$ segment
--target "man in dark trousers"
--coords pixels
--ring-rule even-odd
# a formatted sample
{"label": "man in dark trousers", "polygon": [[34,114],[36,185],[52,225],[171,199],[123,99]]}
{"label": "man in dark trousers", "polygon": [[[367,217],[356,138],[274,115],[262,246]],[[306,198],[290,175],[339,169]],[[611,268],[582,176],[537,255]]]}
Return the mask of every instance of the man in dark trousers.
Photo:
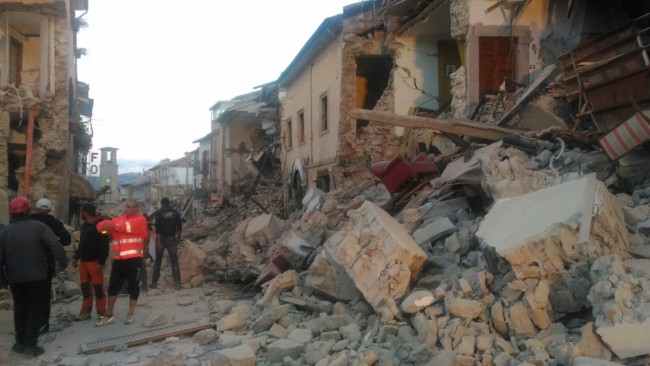
{"label": "man in dark trousers", "polygon": [[14,303],[14,311],[15,343],[12,347],[12,351],[35,356],[45,353],[43,348],[37,346],[37,341],[42,323],[43,307],[49,303],[48,280],[49,264],[46,256],[48,252],[63,267],[67,266],[67,259],[66,254],[58,239],[51,229],[42,223],[31,219],[29,215],[29,203],[25,197],[18,197],[11,200],[9,209],[12,217],[9,225],[0,231],[0,287],[5,288],[9,285]]}
{"label": "man in dark trousers", "polygon": [[160,202],[161,206],[159,210],[155,213],[154,220],[156,235],[156,249],[154,266],[150,288],[157,289],[157,282],[160,276],[163,252],[167,249],[170,260],[175,289],[181,289],[180,271],[178,261],[178,242],[180,242],[182,233],[182,219],[180,214],[177,210],[170,206],[170,201],[168,197],[163,197]]}
{"label": "man in dark trousers", "polygon": [[96,299],[95,305],[98,316],[103,317],[106,312],[106,298],[103,285],[104,279],[103,269],[109,252],[109,245],[110,237],[97,231],[96,226],[103,218],[97,217],[96,208],[93,203],[83,203],[81,210],[81,216],[84,221],[80,228],[80,238],[78,248],[74,253],[72,263],[73,267],[79,267],[80,285],[83,297],[81,308],[77,320],[87,320],[91,318],[91,313],[93,305],[93,292]]}
{"label": "man in dark trousers", "polygon": [[[32,219],[42,222],[50,228],[59,239],[61,245],[65,247],[71,244],[71,235],[65,228],[63,223],[52,215],[51,214],[53,207],[52,201],[46,198],[40,198],[36,204],[36,212],[32,215]],[[43,318],[40,330],[41,333],[45,333],[49,331],[50,305],[49,297],[50,295],[52,282],[55,272],[55,267],[54,258],[48,254],[48,273],[47,300],[43,310]]]}

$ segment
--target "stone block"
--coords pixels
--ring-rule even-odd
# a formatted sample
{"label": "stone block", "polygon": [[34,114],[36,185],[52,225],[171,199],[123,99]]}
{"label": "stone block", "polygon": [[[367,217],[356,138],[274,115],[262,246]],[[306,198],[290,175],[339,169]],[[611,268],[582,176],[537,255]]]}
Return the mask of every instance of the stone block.
{"label": "stone block", "polygon": [[512,305],[509,309],[509,313],[510,323],[509,321],[510,330],[517,336],[531,336],[536,335],[537,331],[528,313],[528,309],[523,303],[519,302]]}
{"label": "stone block", "polygon": [[402,311],[408,314],[412,314],[418,312],[432,304],[434,301],[434,295],[430,291],[422,290],[420,291],[415,291],[409,294],[402,302],[400,306]]}
{"label": "stone block", "polygon": [[254,320],[250,327],[254,332],[254,333],[258,333],[269,330],[272,325],[284,316],[288,314],[291,309],[292,311],[293,306],[288,304],[284,304],[286,305],[274,306],[268,308]]}
{"label": "stone block", "polygon": [[[307,343],[311,341],[313,337],[313,333],[310,329],[300,328],[296,328],[289,333],[286,338],[293,341],[300,343]],[[323,340],[322,337],[321,340]]]}
{"label": "stone block", "polygon": [[305,361],[310,365],[314,365],[320,360],[328,356],[332,349],[335,343],[334,341],[318,341],[307,344],[305,348]]}
{"label": "stone block", "polygon": [[245,341],[253,337],[249,335],[243,335],[224,333],[219,336],[219,343],[220,347],[224,348],[228,348],[235,347],[241,345]]}
{"label": "stone block", "polygon": [[165,314],[161,312],[157,311],[153,312],[149,313],[145,319],[143,325],[146,327],[154,327],[162,325],[168,322]]}
{"label": "stone block", "polygon": [[415,242],[419,245],[430,243],[446,235],[456,231],[456,226],[446,217],[442,217],[423,227],[415,231],[413,235]]}
{"label": "stone block", "polygon": [[217,321],[217,330],[221,332],[231,330],[235,330],[243,328],[246,324],[245,320],[241,317],[239,313],[235,312],[236,313],[231,313],[223,317]]}
{"label": "stone block", "polygon": [[212,365],[232,366],[254,366],[256,358],[255,354],[249,345],[241,345],[236,347],[219,350],[212,353],[210,361]]}
{"label": "stone block", "polygon": [[445,298],[445,306],[448,311],[455,316],[466,319],[470,320],[476,318],[481,315],[485,306],[481,301],[454,297],[449,296]]}
{"label": "stone block", "polygon": [[265,238],[266,242],[270,242],[280,237],[284,227],[284,221],[271,214],[264,214],[254,218],[249,222],[244,234],[246,238],[262,235]]}
{"label": "stone block", "polygon": [[267,359],[271,362],[282,362],[285,357],[290,357],[296,360],[305,349],[305,345],[288,339],[281,339],[272,343],[267,346]]}
{"label": "stone block", "polygon": [[468,209],[468,203],[466,197],[458,197],[447,200],[435,202],[430,202],[426,203],[419,207],[419,213],[422,219],[434,219],[445,216],[450,216],[454,214],[460,210]]}
{"label": "stone block", "polygon": [[[346,271],[335,260],[328,250],[322,250],[315,258],[308,270],[304,283],[304,287],[312,290],[322,295],[341,301],[350,301],[361,294]],[[331,238],[334,238],[341,235],[337,233]]]}
{"label": "stone block", "polygon": [[217,332],[213,329],[205,329],[196,333],[192,338],[193,342],[198,344],[200,345],[204,345],[209,343],[215,340],[218,336]]}
{"label": "stone block", "polygon": [[178,259],[181,276],[181,282],[185,283],[189,282],[194,277],[203,275],[203,265],[207,256],[198,245],[188,240],[185,240]]}
{"label": "stone block", "polygon": [[333,260],[343,268],[359,291],[378,314],[385,320],[390,320],[400,314],[396,301],[404,297],[409,290],[411,282],[417,278],[427,256],[425,252],[419,247],[402,225],[374,203],[367,201],[359,209],[349,212],[350,219],[337,235],[332,236],[324,245],[324,250],[330,254]]}
{"label": "stone block", "polygon": [[274,323],[269,330],[270,334],[277,338],[287,338],[288,333],[287,329],[280,325],[276,323]]}

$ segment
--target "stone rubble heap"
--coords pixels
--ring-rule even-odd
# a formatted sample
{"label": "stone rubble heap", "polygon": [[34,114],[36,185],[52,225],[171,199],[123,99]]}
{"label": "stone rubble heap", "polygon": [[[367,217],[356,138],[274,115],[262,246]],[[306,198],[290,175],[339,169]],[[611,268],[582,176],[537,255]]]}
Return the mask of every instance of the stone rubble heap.
{"label": "stone rubble heap", "polygon": [[[227,260],[232,268],[253,268],[262,291],[252,300],[215,302],[211,320],[216,324],[212,365],[522,365],[648,365],[650,345],[644,336],[650,329],[650,260],[635,258],[634,253],[648,253],[645,235],[650,216],[647,195],[612,194],[599,178],[602,172],[585,160],[579,171],[556,163],[561,169],[548,169],[548,159],[497,143],[476,150],[470,159],[460,158],[447,165],[441,175],[410,199],[409,204],[393,217],[380,207],[390,197],[380,193],[382,184],[367,186],[354,197],[311,190],[304,199],[302,213],[282,220],[270,214],[249,218],[218,239],[208,237],[191,244],[206,253],[202,276],[211,280]],[[480,215],[469,206],[476,206],[477,196],[486,214]],[[573,150],[564,156],[567,160],[582,152]],[[223,250],[228,235],[228,251]]]}
{"label": "stone rubble heap", "polygon": [[[303,199],[303,210],[283,219],[269,213],[245,218],[232,229],[184,242],[180,259],[185,286],[198,287],[214,281],[240,282],[257,291],[255,297],[238,300],[211,300],[209,321],[215,326],[192,336],[197,348],[185,355],[162,355],[140,364],[200,364],[225,365],[559,365],[650,365],[650,246],[646,237],[650,223],[650,190],[641,186],[629,193],[610,193],[611,179],[603,180],[598,159],[578,150],[567,151],[551,170],[547,154],[531,154],[499,142],[473,150],[473,156],[462,156],[446,165],[440,176],[412,196],[392,217],[382,206],[390,199],[382,184],[359,184],[354,191],[324,193],[312,188]],[[164,267],[161,282],[172,280],[168,267]],[[578,169],[569,163],[576,158],[585,159]],[[211,297],[214,290],[206,288],[205,297]],[[152,319],[160,319],[160,314],[151,314]]]}

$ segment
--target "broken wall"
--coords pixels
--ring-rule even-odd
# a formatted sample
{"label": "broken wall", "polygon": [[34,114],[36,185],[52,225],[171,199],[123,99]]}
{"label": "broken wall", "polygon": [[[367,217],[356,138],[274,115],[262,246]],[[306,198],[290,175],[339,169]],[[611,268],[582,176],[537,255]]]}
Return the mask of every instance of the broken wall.
{"label": "broken wall", "polygon": [[[347,116],[350,110],[356,108],[357,92],[357,85],[353,81],[357,79],[357,60],[358,56],[379,55],[394,55],[386,52],[386,37],[383,31],[368,32],[367,28],[375,23],[376,19],[367,13],[345,20],[343,29],[344,37],[341,78],[344,81],[341,86],[341,100],[340,109],[338,162],[335,177],[337,188],[346,189],[358,184],[361,179],[373,179],[369,169],[371,163],[390,159],[399,152],[401,137],[396,135],[394,127],[371,122],[366,125],[360,125],[357,120]],[[380,98],[372,110],[394,112],[395,105],[393,83],[395,77],[393,68],[389,81]]]}
{"label": "broken wall", "polygon": [[[2,10],[11,11],[19,11],[32,14],[39,19],[43,17],[49,21],[50,27],[40,27],[43,32],[40,36],[41,50],[52,50],[53,54],[49,57],[38,56],[38,60],[24,60],[23,65],[39,63],[44,60],[53,60],[54,64],[40,65],[40,71],[47,70],[52,75],[40,74],[40,90],[45,92],[44,97],[38,98],[21,91],[21,98],[16,97],[14,88],[5,89],[11,94],[0,100],[0,112],[4,116],[18,116],[22,114],[26,124],[28,111],[27,107],[40,112],[36,122],[36,131],[32,154],[32,163],[30,173],[29,200],[35,201],[42,197],[49,197],[55,204],[56,216],[66,218],[68,209],[71,145],[69,126],[69,71],[73,69],[72,35],[65,2],[61,1],[54,4],[29,6],[17,5],[3,5]],[[15,173],[9,170],[8,159],[0,159],[0,165],[5,173],[3,179]],[[7,131],[10,118],[2,117],[2,130]],[[53,47],[44,47],[49,42],[54,42]],[[22,192],[23,187],[19,187],[18,191]],[[5,135],[5,139],[9,139],[10,135]]]}

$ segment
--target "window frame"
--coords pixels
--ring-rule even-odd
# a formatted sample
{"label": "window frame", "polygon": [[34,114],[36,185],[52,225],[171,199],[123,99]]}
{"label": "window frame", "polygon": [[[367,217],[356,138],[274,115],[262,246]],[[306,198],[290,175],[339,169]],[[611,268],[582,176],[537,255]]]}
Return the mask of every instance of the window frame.
{"label": "window frame", "polygon": [[328,94],[324,93],[319,97],[320,103],[320,133],[324,133],[329,131],[329,105]]}

